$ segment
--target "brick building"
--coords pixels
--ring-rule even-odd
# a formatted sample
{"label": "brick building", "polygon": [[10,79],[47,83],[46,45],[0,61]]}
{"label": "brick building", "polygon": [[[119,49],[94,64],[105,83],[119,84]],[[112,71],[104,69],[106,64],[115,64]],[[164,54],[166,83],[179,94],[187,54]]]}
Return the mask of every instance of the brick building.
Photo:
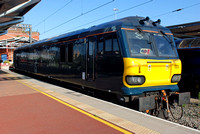
{"label": "brick building", "polygon": [[22,24],[18,24],[13,26],[8,29],[8,33],[0,36],[0,60],[6,61],[7,60],[11,62],[13,61],[13,53],[16,48],[21,46],[26,45],[39,40],[39,32],[32,32],[31,27],[31,25]]}

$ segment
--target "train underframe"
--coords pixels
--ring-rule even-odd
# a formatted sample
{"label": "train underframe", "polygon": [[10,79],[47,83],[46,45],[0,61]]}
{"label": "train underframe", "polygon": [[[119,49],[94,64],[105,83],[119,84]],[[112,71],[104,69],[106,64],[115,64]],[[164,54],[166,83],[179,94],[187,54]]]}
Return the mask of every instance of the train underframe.
{"label": "train underframe", "polygon": [[123,101],[127,104],[128,102],[128,105],[132,108],[137,110],[143,112],[156,116],[167,119],[169,118],[169,113],[175,120],[179,120],[183,115],[183,109],[182,105],[190,103],[190,92],[178,93],[180,92],[172,92],[168,90],[160,90],[162,91],[146,92],[141,95],[135,96],[118,96],[119,99],[122,103]]}

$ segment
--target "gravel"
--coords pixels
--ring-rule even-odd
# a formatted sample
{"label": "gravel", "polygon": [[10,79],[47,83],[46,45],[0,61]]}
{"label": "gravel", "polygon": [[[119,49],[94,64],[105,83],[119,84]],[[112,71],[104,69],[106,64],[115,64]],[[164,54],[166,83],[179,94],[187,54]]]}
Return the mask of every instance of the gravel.
{"label": "gravel", "polygon": [[194,104],[195,103],[191,104],[187,104],[183,105],[183,109],[184,113],[182,118],[178,120],[173,119],[173,118],[170,113],[168,120],[174,122],[178,123],[182,125],[190,127],[196,129],[200,130],[200,103],[198,104]]}

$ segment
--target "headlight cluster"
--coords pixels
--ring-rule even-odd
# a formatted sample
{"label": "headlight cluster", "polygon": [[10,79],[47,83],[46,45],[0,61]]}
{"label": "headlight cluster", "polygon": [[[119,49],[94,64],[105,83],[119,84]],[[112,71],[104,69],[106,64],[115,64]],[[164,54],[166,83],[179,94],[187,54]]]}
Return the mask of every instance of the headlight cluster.
{"label": "headlight cluster", "polygon": [[180,74],[177,74],[173,75],[173,76],[171,80],[172,83],[175,83],[180,81],[181,77],[181,75]]}
{"label": "headlight cluster", "polygon": [[142,85],[145,81],[145,77],[143,76],[126,76],[126,80],[127,84],[132,85]]}

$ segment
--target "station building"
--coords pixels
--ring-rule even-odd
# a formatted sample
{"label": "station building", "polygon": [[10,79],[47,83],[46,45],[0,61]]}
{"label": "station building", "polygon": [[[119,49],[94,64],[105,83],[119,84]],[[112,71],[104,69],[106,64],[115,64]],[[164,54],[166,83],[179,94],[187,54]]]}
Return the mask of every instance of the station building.
{"label": "station building", "polygon": [[12,63],[13,61],[13,53],[16,48],[21,46],[30,44],[31,43],[35,42],[39,40],[39,32],[32,32],[31,25],[23,24],[16,24],[18,25],[13,25],[13,26],[9,28],[7,34],[1,35],[0,38],[0,60],[4,61],[2,62],[8,61]]}

